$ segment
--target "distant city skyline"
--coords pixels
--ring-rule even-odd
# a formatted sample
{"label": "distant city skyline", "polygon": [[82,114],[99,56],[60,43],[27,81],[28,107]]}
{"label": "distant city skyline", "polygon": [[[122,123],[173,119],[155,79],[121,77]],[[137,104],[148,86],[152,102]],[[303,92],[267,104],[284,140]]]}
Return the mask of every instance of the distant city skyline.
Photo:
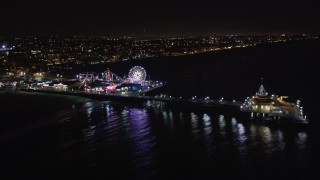
{"label": "distant city skyline", "polygon": [[26,2],[4,2],[3,5],[0,34],[0,38],[28,35],[44,36],[49,35],[73,35],[96,36],[172,36],[197,35],[245,34],[299,33],[314,34],[319,34],[320,30],[319,20],[320,14],[315,3],[311,1],[305,1],[300,3],[271,1],[255,3],[246,1],[236,2],[213,2],[200,0],[195,2],[174,1],[170,2],[164,1],[123,1],[109,1],[104,3],[91,1],[85,3],[75,2],[73,3],[69,2],[39,3],[30,1]]}

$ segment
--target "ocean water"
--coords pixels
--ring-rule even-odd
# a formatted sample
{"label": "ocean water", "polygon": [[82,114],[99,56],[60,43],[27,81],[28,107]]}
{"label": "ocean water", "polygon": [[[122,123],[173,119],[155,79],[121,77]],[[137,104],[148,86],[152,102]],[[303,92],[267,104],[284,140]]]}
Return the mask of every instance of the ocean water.
{"label": "ocean water", "polygon": [[[248,179],[293,178],[306,179],[315,174],[313,163],[317,157],[316,146],[313,135],[309,128],[295,127],[288,125],[268,124],[226,112],[221,113],[216,109],[212,111],[207,109],[184,110],[183,108],[172,108],[152,109],[146,108],[139,104],[128,104],[105,101],[97,101],[76,97],[36,93],[24,93],[16,95],[12,94],[0,96],[9,96],[10,102],[4,102],[13,105],[15,100],[22,104],[28,103],[23,101],[33,99],[34,102],[41,102],[41,109],[34,109],[32,105],[25,107],[27,113],[21,116],[7,117],[6,112],[2,112],[1,124],[5,124],[12,129],[6,132],[2,131],[0,141],[1,171],[0,175],[1,179],[44,179],[73,178],[77,177],[95,179],[179,179],[188,178],[199,179],[232,178]],[[61,108],[53,109],[36,118],[31,115],[40,110],[44,111],[53,104],[48,100],[56,99],[55,105],[62,103]],[[10,126],[29,120],[33,121],[20,126]],[[10,96],[17,96],[20,98],[14,98]],[[20,113],[19,109],[14,112]]]}

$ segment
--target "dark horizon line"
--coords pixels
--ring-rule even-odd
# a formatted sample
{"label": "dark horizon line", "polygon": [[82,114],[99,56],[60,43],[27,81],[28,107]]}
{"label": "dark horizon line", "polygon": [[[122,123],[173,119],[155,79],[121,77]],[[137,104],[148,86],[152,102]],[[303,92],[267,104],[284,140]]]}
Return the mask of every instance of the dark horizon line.
{"label": "dark horizon line", "polygon": [[313,33],[295,32],[297,33],[289,32],[274,32],[272,33],[261,32],[257,33],[199,33],[189,34],[187,33],[183,34],[161,35],[162,34],[156,35],[157,34],[149,35],[89,35],[73,33],[67,34],[57,33],[53,33],[49,35],[30,34],[13,36],[5,36],[1,37],[0,35],[0,40],[11,39],[15,38],[36,37],[42,38],[47,37],[76,37],[97,38],[155,38],[162,37],[164,38],[169,37],[167,38],[174,37],[197,37],[218,36],[257,36],[278,35],[290,35],[288,36],[297,35],[302,35],[319,36],[320,34],[320,33]]}

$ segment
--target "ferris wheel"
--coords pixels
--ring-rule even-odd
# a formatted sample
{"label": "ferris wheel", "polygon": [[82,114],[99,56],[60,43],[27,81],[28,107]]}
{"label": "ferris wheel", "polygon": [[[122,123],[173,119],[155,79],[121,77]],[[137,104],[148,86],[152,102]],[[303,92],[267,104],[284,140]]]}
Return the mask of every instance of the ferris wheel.
{"label": "ferris wheel", "polygon": [[134,67],[130,69],[128,78],[131,83],[142,83],[145,81],[147,74],[146,76],[146,72],[144,68],[140,66],[134,66]]}

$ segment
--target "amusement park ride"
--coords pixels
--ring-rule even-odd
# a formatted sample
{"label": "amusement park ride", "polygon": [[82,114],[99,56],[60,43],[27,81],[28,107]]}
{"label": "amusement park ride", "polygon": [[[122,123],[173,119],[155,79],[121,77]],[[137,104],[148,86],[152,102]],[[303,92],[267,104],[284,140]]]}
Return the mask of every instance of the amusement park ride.
{"label": "amusement park ride", "polygon": [[122,78],[114,73],[108,69],[100,74],[91,72],[79,73],[78,77],[81,83],[78,89],[84,89],[85,91],[94,92],[117,93],[125,94],[130,93],[144,93],[157,88],[164,86],[162,82],[146,80],[147,75],[145,69],[140,66],[135,66],[129,70],[128,78]]}

